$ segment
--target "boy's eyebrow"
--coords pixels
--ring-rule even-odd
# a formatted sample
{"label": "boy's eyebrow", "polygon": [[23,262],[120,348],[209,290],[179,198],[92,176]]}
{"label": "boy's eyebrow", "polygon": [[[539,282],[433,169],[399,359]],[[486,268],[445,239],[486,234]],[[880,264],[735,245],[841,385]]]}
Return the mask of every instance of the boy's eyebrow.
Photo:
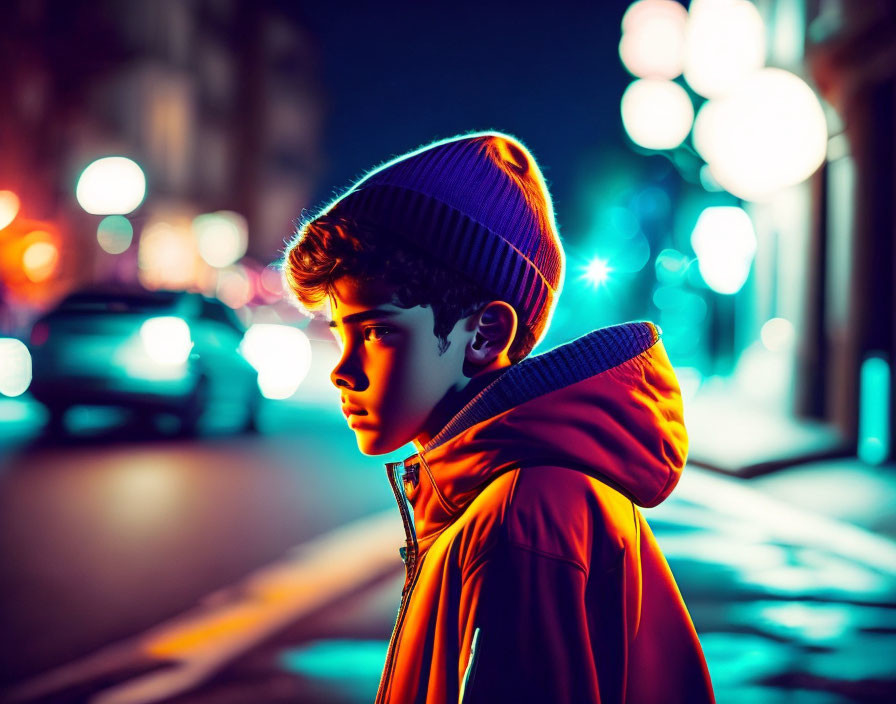
{"label": "boy's eyebrow", "polygon": [[[400,314],[401,311],[384,309],[372,309],[347,315],[341,320],[343,324],[359,323],[372,318],[377,318],[392,317]],[[337,323],[331,320],[328,327],[333,328],[337,327]]]}

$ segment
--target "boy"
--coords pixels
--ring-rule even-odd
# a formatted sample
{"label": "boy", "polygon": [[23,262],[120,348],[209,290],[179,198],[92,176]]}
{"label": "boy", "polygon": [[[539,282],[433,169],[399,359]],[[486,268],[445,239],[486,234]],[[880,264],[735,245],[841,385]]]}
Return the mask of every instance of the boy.
{"label": "boy", "polygon": [[413,441],[416,453],[386,467],[406,529],[406,579],[376,701],[401,703],[594,702],[712,702],[714,697],[699,641],[670,570],[637,506],[655,506],[673,490],[685,462],[687,445],[678,383],[653,323],[635,322],[600,329],[530,359],[525,358],[545,332],[561,289],[565,261],[546,184],[532,156],[518,140],[501,133],[483,131],[435,143],[380,166],[302,226],[285,253],[282,272],[291,291],[305,311],[325,308],[342,353],[330,379],[340,389],[343,411],[364,455],[383,455]]}

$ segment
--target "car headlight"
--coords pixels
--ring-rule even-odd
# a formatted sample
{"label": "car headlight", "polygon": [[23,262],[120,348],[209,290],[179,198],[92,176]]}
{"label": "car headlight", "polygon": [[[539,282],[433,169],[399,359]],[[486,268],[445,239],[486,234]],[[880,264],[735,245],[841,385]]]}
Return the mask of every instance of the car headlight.
{"label": "car headlight", "polygon": [[190,329],[186,321],[181,318],[172,316],[161,316],[148,319],[140,327],[140,338],[147,355],[155,362],[159,364],[175,365],[184,363],[188,359],[194,343],[191,338]]}
{"label": "car headlight", "polygon": [[0,395],[15,397],[25,392],[31,383],[32,377],[32,366],[30,353],[25,345],[17,339],[11,338],[0,338]]}

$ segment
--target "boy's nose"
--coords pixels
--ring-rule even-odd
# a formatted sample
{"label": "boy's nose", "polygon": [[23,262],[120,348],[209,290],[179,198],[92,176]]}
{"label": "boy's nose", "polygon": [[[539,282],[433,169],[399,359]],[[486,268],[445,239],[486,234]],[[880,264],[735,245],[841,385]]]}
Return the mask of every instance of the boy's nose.
{"label": "boy's nose", "polygon": [[360,384],[361,376],[360,372],[347,354],[344,354],[333,369],[330,374],[331,383],[338,388],[343,387],[347,387],[357,391]]}

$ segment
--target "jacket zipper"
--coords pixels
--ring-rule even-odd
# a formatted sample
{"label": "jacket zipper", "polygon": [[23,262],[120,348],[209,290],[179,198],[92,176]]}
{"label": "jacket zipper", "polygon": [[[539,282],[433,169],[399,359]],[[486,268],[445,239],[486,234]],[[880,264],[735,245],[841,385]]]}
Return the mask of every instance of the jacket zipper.
{"label": "jacket zipper", "polygon": [[[385,685],[390,681],[393,655],[397,636],[401,628],[405,610],[415,583],[417,574],[417,556],[418,546],[414,524],[410,512],[406,495],[403,489],[404,482],[409,481],[416,483],[419,479],[419,463],[407,465],[407,470],[399,481],[398,471],[405,466],[405,462],[391,462],[386,464],[387,477],[397,502],[404,526],[406,539],[405,544],[399,551],[406,568],[406,577],[395,622],[387,651],[385,663],[379,685],[375,704],[382,702],[385,696]],[[398,486],[401,480],[402,487]]]}

